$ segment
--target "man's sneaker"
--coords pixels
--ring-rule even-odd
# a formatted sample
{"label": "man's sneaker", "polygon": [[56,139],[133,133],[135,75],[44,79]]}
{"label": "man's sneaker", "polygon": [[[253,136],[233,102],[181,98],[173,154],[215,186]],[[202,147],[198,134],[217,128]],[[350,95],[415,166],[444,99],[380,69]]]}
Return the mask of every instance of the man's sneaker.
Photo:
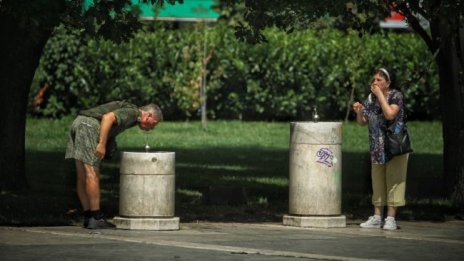
{"label": "man's sneaker", "polygon": [[85,210],[87,211],[83,211],[82,215],[84,219],[83,223],[83,227],[86,228],[87,228],[88,224],[89,224],[89,220],[91,216],[91,214],[90,210]]}
{"label": "man's sneaker", "polygon": [[385,223],[383,227],[384,230],[395,230],[397,229],[397,225],[394,217],[390,217],[390,216],[385,219]]}
{"label": "man's sneaker", "polygon": [[115,228],[115,225],[105,220],[104,218],[96,219],[93,217],[91,217],[86,228],[89,229],[108,229]]}
{"label": "man's sneaker", "polygon": [[376,215],[369,217],[369,219],[365,222],[361,223],[360,226],[362,228],[380,228],[381,226],[382,221],[380,216]]}
{"label": "man's sneaker", "polygon": [[88,227],[89,222],[90,218],[88,217],[84,217],[83,227],[86,228]]}

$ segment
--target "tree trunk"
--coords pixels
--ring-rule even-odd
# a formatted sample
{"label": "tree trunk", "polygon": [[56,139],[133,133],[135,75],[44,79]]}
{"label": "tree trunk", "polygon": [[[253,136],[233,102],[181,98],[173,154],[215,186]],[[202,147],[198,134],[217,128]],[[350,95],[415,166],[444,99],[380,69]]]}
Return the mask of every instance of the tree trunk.
{"label": "tree trunk", "polygon": [[443,147],[444,170],[445,191],[448,197],[451,198],[456,205],[462,205],[464,202],[464,76],[463,65],[459,58],[463,54],[457,50],[462,50],[464,37],[463,31],[450,33],[450,27],[444,23],[431,28],[435,39],[440,39],[444,41],[437,57],[440,83],[440,95],[442,115],[444,149]]}
{"label": "tree trunk", "polygon": [[2,115],[0,119],[0,189],[5,190],[19,189],[27,186],[25,171],[25,126],[26,112],[30,87],[35,71],[39,63],[40,57],[44,46],[51,33],[51,29],[46,30],[42,28],[31,19],[30,24],[25,25],[15,14],[3,12],[0,15],[0,46],[0,111]]}

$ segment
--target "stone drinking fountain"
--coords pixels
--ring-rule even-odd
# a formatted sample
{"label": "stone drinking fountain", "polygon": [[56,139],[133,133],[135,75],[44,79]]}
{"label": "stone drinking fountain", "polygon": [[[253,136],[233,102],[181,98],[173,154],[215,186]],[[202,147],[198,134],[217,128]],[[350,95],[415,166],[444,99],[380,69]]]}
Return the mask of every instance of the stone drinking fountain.
{"label": "stone drinking fountain", "polygon": [[283,216],[283,224],[288,226],[329,228],[334,227],[346,227],[346,217],[341,214],[341,205],[342,199],[341,195],[342,175],[341,171],[342,163],[341,145],[342,143],[342,122],[320,122],[316,108],[313,108],[313,122],[291,122],[291,129],[290,153],[289,172],[289,214]]}
{"label": "stone drinking fountain", "polygon": [[119,216],[115,217],[113,221],[117,228],[123,229],[146,230],[179,230],[179,218],[174,216],[175,204],[175,152],[149,152],[150,148],[146,142],[145,148],[145,152],[122,152],[121,156],[120,173],[120,187]]}

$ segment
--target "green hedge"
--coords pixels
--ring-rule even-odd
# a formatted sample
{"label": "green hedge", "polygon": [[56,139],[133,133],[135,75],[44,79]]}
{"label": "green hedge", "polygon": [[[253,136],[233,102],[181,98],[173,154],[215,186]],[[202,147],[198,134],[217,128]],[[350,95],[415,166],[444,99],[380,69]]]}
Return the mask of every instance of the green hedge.
{"label": "green hedge", "polygon": [[[390,67],[396,74],[400,88],[407,96],[407,108],[411,119],[438,119],[437,111],[439,91],[436,66],[430,63],[432,58],[421,39],[409,33],[365,36],[361,38],[355,33],[345,33],[333,30],[296,32],[287,34],[274,30],[266,31],[267,43],[251,46],[235,39],[233,30],[220,24],[208,28],[207,39],[207,54],[211,56],[207,65],[207,109],[209,118],[259,120],[302,120],[310,118],[312,106],[317,106],[323,120],[335,119],[339,120],[345,117],[352,98],[364,98],[368,92],[368,86],[374,69],[384,65]],[[118,44],[103,40],[82,40],[78,32],[70,32],[60,28],[46,47],[31,95],[37,91],[39,80],[47,79],[52,87],[48,103],[42,106],[40,113],[45,116],[60,117],[97,104],[116,99],[127,99],[139,105],[153,101],[159,103],[168,119],[187,119],[197,117],[200,106],[201,62],[203,58],[204,29],[202,24],[179,30],[158,29],[153,32],[140,32],[128,43]],[[422,75],[417,75],[417,71],[427,71]]]}

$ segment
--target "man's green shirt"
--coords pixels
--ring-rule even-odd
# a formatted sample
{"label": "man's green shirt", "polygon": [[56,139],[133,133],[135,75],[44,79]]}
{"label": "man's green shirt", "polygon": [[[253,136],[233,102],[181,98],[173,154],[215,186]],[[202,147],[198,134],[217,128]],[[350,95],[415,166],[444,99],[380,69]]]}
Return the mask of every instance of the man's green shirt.
{"label": "man's green shirt", "polygon": [[79,115],[90,117],[97,119],[101,121],[103,115],[110,112],[114,112],[116,119],[116,123],[112,127],[109,134],[109,137],[115,137],[123,131],[136,125],[141,114],[137,106],[128,102],[124,101],[113,101],[90,109],[81,111]]}

